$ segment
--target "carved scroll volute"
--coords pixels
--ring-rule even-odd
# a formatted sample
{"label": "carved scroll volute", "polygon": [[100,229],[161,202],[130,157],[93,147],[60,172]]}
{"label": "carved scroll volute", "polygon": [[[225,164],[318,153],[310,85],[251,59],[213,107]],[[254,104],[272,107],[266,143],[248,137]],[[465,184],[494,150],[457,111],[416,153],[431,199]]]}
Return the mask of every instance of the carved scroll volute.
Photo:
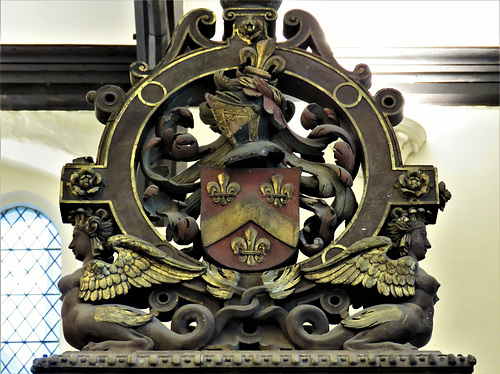
{"label": "carved scroll volute", "polygon": [[159,65],[165,65],[183,55],[191,51],[203,48],[207,49],[223,45],[223,43],[210,40],[215,35],[215,15],[212,11],[205,9],[197,9],[190,12],[184,16],[174,32],[171,43],[165,55],[162,59]]}
{"label": "carved scroll volute", "polygon": [[284,19],[284,25],[283,34],[288,40],[278,45],[283,48],[298,49],[305,51],[309,48],[315,54],[319,56],[352,78],[355,79],[368,89],[371,87],[371,78],[372,76],[370,68],[365,64],[358,64],[352,72],[345,69],[336,61],[330,47],[326,41],[323,31],[317,20],[308,12],[299,9],[295,9],[286,13]]}

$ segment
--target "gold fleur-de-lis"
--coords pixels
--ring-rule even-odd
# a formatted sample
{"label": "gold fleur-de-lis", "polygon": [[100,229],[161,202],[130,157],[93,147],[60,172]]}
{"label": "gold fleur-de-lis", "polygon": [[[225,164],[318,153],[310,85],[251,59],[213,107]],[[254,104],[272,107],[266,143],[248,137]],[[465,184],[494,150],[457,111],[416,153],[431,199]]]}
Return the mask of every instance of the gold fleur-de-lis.
{"label": "gold fleur-de-lis", "polygon": [[213,199],[213,202],[217,204],[220,203],[224,206],[229,202],[231,203],[241,190],[240,184],[236,182],[229,183],[230,179],[229,175],[225,173],[218,174],[218,182],[213,181],[207,182],[206,188],[209,194]]}
{"label": "gold fleur-de-lis", "polygon": [[270,241],[265,238],[257,238],[257,231],[251,227],[244,232],[245,237],[236,237],[231,241],[231,245],[234,255],[239,255],[239,262],[245,263],[249,266],[254,266],[258,263],[261,263],[269,252],[271,245]]}
{"label": "gold fleur-de-lis", "polygon": [[280,174],[276,174],[271,177],[272,184],[268,182],[264,183],[260,186],[261,191],[265,197],[267,195],[267,201],[273,204],[277,207],[285,206],[292,197],[295,189],[292,183],[287,183],[283,184],[284,177]]}

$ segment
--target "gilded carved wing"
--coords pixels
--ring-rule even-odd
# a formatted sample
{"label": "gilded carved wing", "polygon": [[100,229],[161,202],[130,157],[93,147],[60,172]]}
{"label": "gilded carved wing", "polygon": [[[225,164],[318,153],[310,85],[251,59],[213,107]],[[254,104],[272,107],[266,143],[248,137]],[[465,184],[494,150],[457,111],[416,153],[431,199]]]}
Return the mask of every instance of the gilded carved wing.
{"label": "gilded carved wing", "polygon": [[85,301],[93,301],[113,298],[117,295],[122,295],[128,293],[129,289],[133,287],[141,288],[150,287],[154,284],[169,283],[175,283],[192,279],[201,275],[206,271],[206,267],[202,265],[190,265],[170,257],[164,252],[149,243],[129,235],[115,235],[108,240],[108,245],[118,253],[116,260],[111,264],[100,260],[93,260],[85,266],[83,275],[80,280],[80,288],[79,297]]}
{"label": "gilded carved wing", "polygon": [[296,264],[291,266],[286,267],[283,271],[279,270],[272,270],[264,272],[261,277],[263,284],[267,287],[270,297],[274,299],[282,299],[293,293],[295,291],[295,287],[301,279],[300,270],[299,264]]}
{"label": "gilded carved wing", "polygon": [[206,263],[204,263],[207,267],[207,271],[202,276],[207,285],[207,290],[215,297],[226,300],[230,299],[234,293],[241,295],[246,290],[238,286],[238,282],[240,281],[240,273],[227,269],[219,268],[214,265]]}
{"label": "gilded carved wing", "polygon": [[357,242],[339,254],[320,265],[314,267],[301,270],[306,278],[318,283],[344,284],[354,286],[360,284],[367,288],[377,287],[378,292],[382,295],[398,297],[411,296],[415,295],[415,273],[418,262],[411,257],[406,256],[393,260],[386,255],[391,246],[391,240],[382,236],[363,239]]}

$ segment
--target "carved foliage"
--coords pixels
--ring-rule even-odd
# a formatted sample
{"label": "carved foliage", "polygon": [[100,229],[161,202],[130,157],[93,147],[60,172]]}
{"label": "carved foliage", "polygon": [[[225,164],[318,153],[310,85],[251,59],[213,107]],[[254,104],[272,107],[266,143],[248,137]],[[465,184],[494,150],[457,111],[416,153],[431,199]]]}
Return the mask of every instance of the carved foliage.
{"label": "carved foliage", "polygon": [[[215,23],[214,13],[206,10],[194,10],[183,19],[158,70],[141,63],[134,64],[129,71],[139,99],[145,106],[154,107],[166,96],[166,88],[157,81],[148,82],[145,87],[137,87],[141,81],[156,74],[167,76],[180,59],[195,63],[204,53],[190,53],[195,50],[222,49],[235,65],[221,65],[222,70],[214,74],[215,94],[208,93],[200,111],[202,120],[222,136],[210,146],[199,147],[193,135],[177,132],[177,126],[193,128],[193,117],[187,108],[175,107],[185,98],[183,88],[171,94],[172,104],[168,101],[145,122],[145,131],[135,144],[142,157],[133,167],[141,168],[146,181],[155,184],[145,191],[143,208],[151,216],[163,217],[167,227],[166,239],[181,244],[193,243],[193,248],[177,250],[167,242],[155,245],[127,235],[113,236],[108,244],[117,255],[114,261],[90,260],[81,270],[79,298],[90,305],[119,297],[131,303],[140,292],[129,292],[134,288],[142,288],[151,308],[148,314],[116,305],[95,309],[95,321],[130,327],[140,326],[177,315],[186,299],[206,323],[208,337],[215,328],[215,337],[200,341],[192,347],[206,348],[205,344],[258,344],[261,338],[275,334],[270,341],[309,348],[301,343],[316,339],[295,339],[292,331],[287,329],[287,320],[302,329],[306,320],[315,326],[312,336],[327,334],[332,315],[349,328],[371,328],[363,322],[353,327],[347,321],[351,295],[359,300],[370,293],[377,301],[389,297],[397,303],[395,310],[415,296],[418,260],[406,254],[393,256],[391,241],[382,237],[364,238],[348,247],[334,246],[335,228],[355,217],[357,203],[351,187],[362,159],[359,134],[346,124],[345,115],[351,109],[359,110],[368,93],[359,83],[369,86],[370,70],[359,64],[354,72],[346,75],[359,81],[338,84],[331,96],[338,99],[332,109],[313,104],[304,111],[300,122],[309,133],[306,139],[292,132],[288,124],[293,115],[293,105],[278,88],[277,80],[297,73],[291,59],[289,72],[284,72],[287,54],[292,53],[324,66],[327,60],[335,72],[345,73],[335,60],[316,20],[304,11],[290,11],[285,18],[286,43],[275,44],[268,31],[275,18],[255,15],[256,9],[243,7],[225,14],[226,26],[233,26],[224,42],[211,42]],[[429,176],[417,169],[412,169],[397,178],[397,187],[405,197],[399,199],[407,204],[406,198],[419,199],[427,195],[432,185]],[[102,177],[89,166],[73,173],[68,184],[73,194],[87,197],[97,193],[102,186]],[[375,107],[394,124],[401,114],[402,101],[393,91],[380,91]],[[273,333],[266,332],[228,338],[223,331],[226,326],[231,327],[247,318],[261,327],[273,326]],[[198,322],[189,311],[181,320],[172,318],[172,329],[189,335],[190,322]],[[301,207],[315,213],[305,222],[299,246],[299,191]],[[175,165],[169,161],[198,161],[195,165],[175,176]],[[333,143],[336,165],[325,163],[322,152]],[[255,162],[254,180],[237,179],[237,175]],[[297,247],[312,255],[325,251],[301,263],[295,264]],[[441,183],[439,204],[443,207],[451,195]],[[204,187],[203,170],[205,166],[212,167],[213,173]],[[378,308],[385,319],[381,323],[390,322],[402,314],[389,314]],[[296,179],[292,185],[287,173],[294,165],[297,169]],[[199,261],[204,251],[206,259],[242,272]],[[196,219],[200,213],[205,228],[199,236]],[[222,165],[234,169],[226,172],[214,168]],[[212,70],[196,78],[205,81]],[[397,176],[387,178],[390,188]],[[332,204],[319,198],[333,198]],[[175,348],[190,348],[179,343]],[[257,271],[272,269],[260,275]],[[228,266],[223,258],[232,260]],[[318,317],[310,317],[319,310]]]}
{"label": "carved foliage", "polygon": [[263,284],[267,286],[269,294],[273,299],[281,299],[285,298],[290,295],[295,291],[295,287],[301,279],[300,266],[298,264],[285,268],[282,272],[279,270],[273,270],[267,271],[262,274],[262,278]]}
{"label": "carved foliage", "polygon": [[203,275],[203,279],[207,282],[207,290],[215,297],[226,300],[232,298],[234,293],[241,295],[245,290],[237,285],[240,279],[240,273],[229,269],[217,268],[216,266],[207,263],[207,272]]}

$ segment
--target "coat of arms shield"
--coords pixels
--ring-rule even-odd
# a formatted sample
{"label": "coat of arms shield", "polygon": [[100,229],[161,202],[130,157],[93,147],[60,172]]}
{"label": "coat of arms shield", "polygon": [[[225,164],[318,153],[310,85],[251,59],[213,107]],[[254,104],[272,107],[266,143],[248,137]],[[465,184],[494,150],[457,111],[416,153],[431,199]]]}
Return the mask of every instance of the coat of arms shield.
{"label": "coat of arms shield", "polygon": [[202,187],[201,210],[201,222],[202,242],[205,253],[213,260],[224,266],[242,271],[257,271],[276,267],[296,257],[299,234],[299,184],[301,168],[256,169],[212,168],[200,169]]}

